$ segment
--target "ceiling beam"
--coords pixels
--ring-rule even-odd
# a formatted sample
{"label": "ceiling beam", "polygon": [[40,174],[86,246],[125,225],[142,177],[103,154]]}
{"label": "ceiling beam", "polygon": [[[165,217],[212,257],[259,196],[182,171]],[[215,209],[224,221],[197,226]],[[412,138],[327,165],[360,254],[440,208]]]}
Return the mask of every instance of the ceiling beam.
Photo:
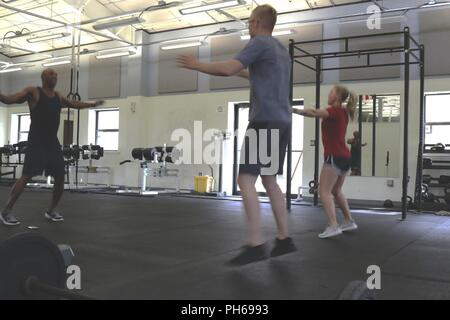
{"label": "ceiling beam", "polygon": [[132,45],[134,43],[132,43],[128,41],[122,40],[91,30],[83,28],[76,24],[69,24],[65,22],[54,19],[53,18],[44,16],[24,10],[10,6],[1,2],[0,3],[0,7],[16,12],[21,13],[41,19],[45,20],[61,25],[61,27],[71,27],[87,33],[93,34],[100,37],[107,38],[107,39],[119,41]]}

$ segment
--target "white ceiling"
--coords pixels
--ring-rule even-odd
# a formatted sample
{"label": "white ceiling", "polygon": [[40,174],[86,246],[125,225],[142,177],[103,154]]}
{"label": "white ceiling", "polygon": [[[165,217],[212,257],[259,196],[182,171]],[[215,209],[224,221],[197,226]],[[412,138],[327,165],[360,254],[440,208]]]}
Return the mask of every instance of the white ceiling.
{"label": "white ceiling", "polygon": [[[6,1],[0,0],[0,54],[9,57],[15,57],[35,52],[47,52],[57,49],[71,47],[73,43],[72,38],[75,32],[75,43],[78,43],[78,36],[82,45],[115,39],[120,39],[129,43],[134,43],[134,34],[137,29],[144,29],[150,33],[223,22],[231,21],[234,17],[240,19],[248,18],[253,7],[259,4],[266,3],[271,4],[281,13],[345,4],[349,4],[367,1],[346,0],[246,0],[246,4],[222,10],[229,15],[214,11],[183,15],[179,11],[180,9],[218,2],[217,0],[190,0],[166,1],[166,3],[181,2],[177,6],[161,9],[157,8],[159,1],[125,0],[26,0]],[[131,17],[141,16],[146,22],[133,25],[98,31],[93,30],[93,25],[123,18]],[[33,43],[26,41],[31,37],[37,37],[56,34],[65,33],[67,37]],[[143,11],[149,7],[153,7],[151,11]]]}

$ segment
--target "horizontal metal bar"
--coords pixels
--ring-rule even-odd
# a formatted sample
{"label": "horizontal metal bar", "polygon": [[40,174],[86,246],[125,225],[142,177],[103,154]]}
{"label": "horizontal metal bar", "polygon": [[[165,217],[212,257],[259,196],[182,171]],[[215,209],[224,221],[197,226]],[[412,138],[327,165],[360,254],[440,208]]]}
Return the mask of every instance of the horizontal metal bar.
{"label": "horizontal metal bar", "polygon": [[[431,126],[438,125],[450,125],[450,122],[425,122],[425,125]],[[428,144],[425,146],[433,146],[436,144]]]}
{"label": "horizontal metal bar", "polygon": [[[386,48],[370,49],[364,50],[360,50],[342,51],[322,53],[314,54],[314,57],[320,57],[324,59],[329,58],[333,58],[349,56],[354,56],[372,54],[378,54],[402,52],[404,51],[404,47],[388,47]],[[296,55],[298,56],[294,56],[294,58],[301,58],[310,57],[307,55]]]}
{"label": "horizontal metal bar", "polygon": [[316,71],[316,69],[306,64],[296,60],[294,60],[294,62],[303,66],[313,71]]}
{"label": "horizontal metal bar", "polygon": [[394,32],[377,34],[363,35],[355,36],[343,37],[335,38],[331,38],[315,40],[296,42],[294,42],[294,45],[303,44],[307,44],[325,42],[338,41],[356,39],[369,38],[387,36],[398,35],[402,35],[404,34],[403,30],[402,32]]}
{"label": "horizontal metal bar", "polygon": [[[331,71],[336,70],[355,69],[368,68],[381,67],[400,66],[402,66],[406,64],[404,63],[392,63],[390,64],[385,64],[369,65],[365,65],[346,67],[327,68],[322,68],[321,71]],[[412,62],[409,64],[419,64],[419,62]]]}
{"label": "horizontal metal bar", "polygon": [[[294,56],[295,59],[299,59],[304,58],[311,57],[315,58],[319,57],[322,59],[329,59],[347,57],[357,56],[368,55],[382,54],[395,53],[400,53],[404,51],[404,49],[399,49],[397,50],[387,50],[383,52],[379,51],[380,52],[375,52],[369,53],[366,51],[362,52],[364,53],[357,54],[359,53],[346,54],[346,52],[332,53],[324,53],[327,54],[333,54],[333,56],[322,56],[324,55],[323,53],[321,57],[319,54],[304,55],[300,55]],[[420,51],[420,49],[412,49],[409,51]]]}
{"label": "horizontal metal bar", "polygon": [[307,55],[311,55],[311,53],[310,53],[305,50],[298,47],[294,45],[294,48],[306,54]]}

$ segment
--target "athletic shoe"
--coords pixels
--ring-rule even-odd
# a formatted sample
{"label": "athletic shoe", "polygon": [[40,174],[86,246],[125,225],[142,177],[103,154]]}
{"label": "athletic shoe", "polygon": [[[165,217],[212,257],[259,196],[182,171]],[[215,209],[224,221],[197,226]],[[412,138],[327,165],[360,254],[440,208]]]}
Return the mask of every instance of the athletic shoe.
{"label": "athletic shoe", "polygon": [[47,211],[45,214],[45,218],[54,222],[60,222],[64,221],[64,219],[60,213],[54,211],[50,213]]}
{"label": "athletic shoe", "polygon": [[297,249],[292,239],[292,238],[289,237],[282,240],[279,240],[277,237],[275,240],[275,246],[272,250],[270,254],[271,257],[275,257],[290,253],[295,252]]}
{"label": "athletic shoe", "polygon": [[350,221],[346,221],[340,225],[340,228],[342,232],[349,231],[357,230],[358,228],[357,224],[352,220]]}
{"label": "athletic shoe", "polygon": [[0,216],[0,220],[4,225],[11,226],[15,226],[20,224],[20,223],[15,217],[12,213],[1,213]]}
{"label": "athletic shoe", "polygon": [[322,234],[319,234],[319,238],[323,239],[337,236],[342,234],[342,230],[338,227],[340,226],[328,226]]}
{"label": "athletic shoe", "polygon": [[244,248],[241,253],[227,263],[227,265],[234,266],[239,266],[247,264],[258,261],[264,260],[268,258],[265,244],[264,244],[254,247],[248,246],[244,247]]}

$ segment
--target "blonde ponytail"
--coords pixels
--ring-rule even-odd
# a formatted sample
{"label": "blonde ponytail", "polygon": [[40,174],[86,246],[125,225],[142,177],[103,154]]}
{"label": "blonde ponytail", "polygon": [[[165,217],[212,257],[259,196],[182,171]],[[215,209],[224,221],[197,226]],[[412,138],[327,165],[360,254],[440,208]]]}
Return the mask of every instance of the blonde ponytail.
{"label": "blonde ponytail", "polygon": [[333,88],[337,91],[336,92],[340,99],[341,104],[346,104],[346,109],[349,116],[351,120],[355,120],[356,107],[358,102],[358,98],[354,93],[349,91],[347,87],[337,85]]}
{"label": "blonde ponytail", "polygon": [[352,92],[350,92],[349,95],[346,107],[348,113],[351,120],[354,120],[355,118],[356,107],[358,102],[358,99],[356,95]]}

